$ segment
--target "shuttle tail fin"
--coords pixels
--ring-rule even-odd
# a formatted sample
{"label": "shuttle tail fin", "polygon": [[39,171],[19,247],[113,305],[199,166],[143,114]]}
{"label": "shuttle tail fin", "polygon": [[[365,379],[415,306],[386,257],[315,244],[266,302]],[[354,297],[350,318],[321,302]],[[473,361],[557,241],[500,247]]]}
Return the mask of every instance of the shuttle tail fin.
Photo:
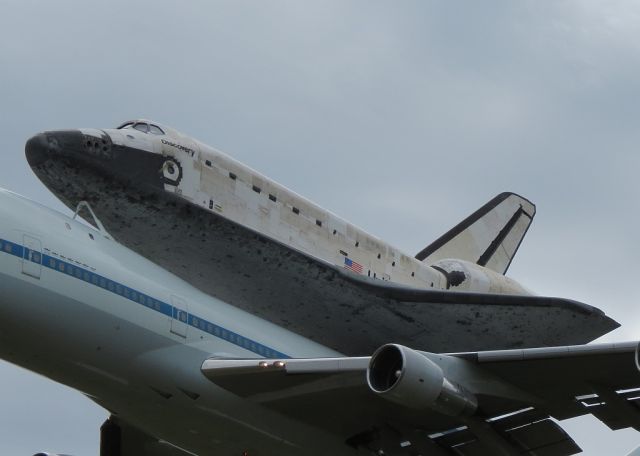
{"label": "shuttle tail fin", "polygon": [[535,215],[535,205],[526,199],[514,193],[505,192],[498,195],[416,255],[416,259],[430,264],[445,258],[454,258],[469,261],[488,268],[505,275]]}

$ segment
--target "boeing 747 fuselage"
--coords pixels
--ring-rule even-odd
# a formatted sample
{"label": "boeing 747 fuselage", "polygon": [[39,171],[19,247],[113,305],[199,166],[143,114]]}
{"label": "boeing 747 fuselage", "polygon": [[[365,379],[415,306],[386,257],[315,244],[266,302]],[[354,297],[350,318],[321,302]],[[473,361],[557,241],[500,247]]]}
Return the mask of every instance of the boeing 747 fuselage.
{"label": "boeing 747 fuselage", "polygon": [[[4,359],[77,389],[127,423],[160,439],[199,454],[299,454],[310,439],[316,441],[321,454],[351,454],[338,439],[269,411],[227,392],[208,381],[199,370],[206,358],[249,358],[332,357],[338,353],[206,295],[96,230],[86,225],[5,190],[0,190],[0,356]],[[151,444],[144,439],[134,445]],[[129,454],[140,454],[128,447]]]}

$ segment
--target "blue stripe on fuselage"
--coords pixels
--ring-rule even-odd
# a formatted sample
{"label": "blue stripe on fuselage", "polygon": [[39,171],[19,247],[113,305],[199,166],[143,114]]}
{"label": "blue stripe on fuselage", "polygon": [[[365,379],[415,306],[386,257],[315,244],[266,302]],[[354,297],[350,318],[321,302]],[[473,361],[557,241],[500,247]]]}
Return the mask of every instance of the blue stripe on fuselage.
{"label": "blue stripe on fuselage", "polygon": [[40,264],[44,267],[77,279],[117,295],[144,307],[172,318],[178,319],[179,313],[186,316],[186,321],[180,320],[195,328],[266,358],[290,358],[285,354],[277,351],[246,337],[222,327],[214,323],[185,311],[118,282],[114,281],[87,269],[46,254],[42,254],[38,251],[33,251],[40,255],[42,262],[36,260],[40,259],[37,255],[30,259],[30,249],[21,245],[0,238],[0,251],[5,254],[9,254],[25,260]]}

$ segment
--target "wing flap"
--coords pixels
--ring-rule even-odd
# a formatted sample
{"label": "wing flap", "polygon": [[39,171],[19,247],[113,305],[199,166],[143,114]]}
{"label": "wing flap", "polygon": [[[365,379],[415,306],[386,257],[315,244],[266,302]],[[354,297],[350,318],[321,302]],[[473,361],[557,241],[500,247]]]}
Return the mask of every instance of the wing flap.
{"label": "wing flap", "polygon": [[617,391],[614,389],[599,385],[592,384],[594,393],[590,395],[589,400],[578,400],[585,409],[612,430],[617,430],[632,427],[640,432],[640,424],[639,389]]}
{"label": "wing flap", "polygon": [[571,455],[582,452],[580,448],[568,434],[556,423],[547,417],[546,419],[507,431],[508,437],[518,443],[520,447],[529,452],[541,456],[556,456]]}
{"label": "wing flap", "polygon": [[495,432],[498,437],[504,440],[503,445],[507,448],[513,448],[516,452],[497,452],[505,448],[496,448],[499,444],[490,445],[487,441],[482,438],[482,431],[473,432],[468,428],[463,428],[435,438],[434,442],[443,447],[451,450],[451,454],[470,456],[486,456],[490,454],[534,454],[538,456],[566,456],[580,453],[581,449],[569,435],[556,423],[547,417],[543,419],[525,424],[521,426],[507,429],[498,429],[494,425],[483,432]]}

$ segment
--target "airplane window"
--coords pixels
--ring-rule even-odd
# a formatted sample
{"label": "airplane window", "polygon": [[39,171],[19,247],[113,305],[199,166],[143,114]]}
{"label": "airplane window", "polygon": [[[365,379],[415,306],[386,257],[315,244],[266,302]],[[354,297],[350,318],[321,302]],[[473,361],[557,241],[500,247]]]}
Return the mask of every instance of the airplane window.
{"label": "airplane window", "polygon": [[123,129],[132,128],[133,126],[133,122],[127,122],[118,127],[118,129]]}
{"label": "airplane window", "polygon": [[145,123],[136,123],[133,128],[142,132],[147,133],[149,132],[149,125]]}
{"label": "airplane window", "polygon": [[164,135],[164,131],[157,126],[152,124],[150,126],[150,133],[157,135]]}

